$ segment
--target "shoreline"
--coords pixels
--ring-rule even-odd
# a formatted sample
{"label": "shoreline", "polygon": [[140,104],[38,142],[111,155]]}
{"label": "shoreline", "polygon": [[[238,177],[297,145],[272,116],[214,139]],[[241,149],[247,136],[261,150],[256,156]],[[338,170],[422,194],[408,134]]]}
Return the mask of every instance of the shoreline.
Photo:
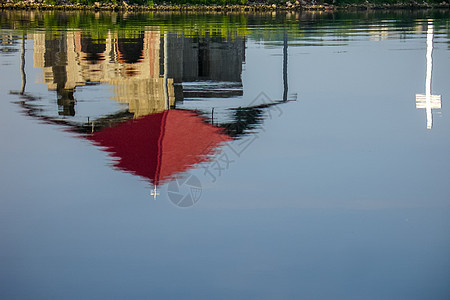
{"label": "shoreline", "polygon": [[96,2],[92,5],[76,4],[52,4],[38,3],[34,0],[27,0],[14,3],[0,3],[0,10],[27,10],[58,11],[129,11],[156,12],[248,12],[293,11],[331,11],[344,10],[348,11],[355,10],[373,10],[404,9],[431,9],[435,8],[442,9],[450,9],[450,3],[443,2],[439,4],[420,3],[414,2],[407,3],[381,4],[370,3],[360,4],[330,5],[328,4],[308,4],[303,1],[295,1],[295,3],[287,2],[284,4],[263,4],[259,3],[251,4],[221,5],[172,5],[168,4],[160,5],[156,4],[151,6],[133,4],[129,4],[124,1],[119,4]]}

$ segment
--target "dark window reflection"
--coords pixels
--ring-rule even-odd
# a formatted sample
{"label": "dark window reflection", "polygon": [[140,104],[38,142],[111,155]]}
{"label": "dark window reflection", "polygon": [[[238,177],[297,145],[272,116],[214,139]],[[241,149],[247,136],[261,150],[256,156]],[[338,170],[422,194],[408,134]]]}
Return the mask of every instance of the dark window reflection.
{"label": "dark window reflection", "polygon": [[144,40],[144,33],[140,32],[136,37],[130,38],[119,38],[117,41],[118,46],[119,56],[122,62],[132,64],[139,62],[143,58]]}
{"label": "dark window reflection", "polygon": [[85,60],[89,61],[90,63],[95,64],[99,62],[104,59],[103,54],[104,53],[106,49],[106,45],[104,40],[97,39],[93,39],[88,35],[82,35],[80,40],[81,46],[81,51],[86,54]]}
{"label": "dark window reflection", "polygon": [[206,40],[202,39],[200,40],[198,44],[198,77],[200,78],[204,77],[208,77],[210,73],[209,71],[210,65],[209,44]]}

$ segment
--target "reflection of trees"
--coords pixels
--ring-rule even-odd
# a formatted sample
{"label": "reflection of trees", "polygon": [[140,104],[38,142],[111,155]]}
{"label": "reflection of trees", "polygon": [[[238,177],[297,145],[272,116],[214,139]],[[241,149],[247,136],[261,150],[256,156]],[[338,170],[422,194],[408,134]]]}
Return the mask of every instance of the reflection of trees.
{"label": "reflection of trees", "polygon": [[263,104],[246,107],[232,108],[232,116],[228,122],[218,123],[216,125],[223,129],[229,135],[237,139],[240,136],[253,133],[257,130],[266,118],[270,118],[274,115],[281,115],[281,109],[279,106],[287,102],[282,100]]}
{"label": "reflection of trees", "polygon": [[257,127],[257,125],[262,123],[264,115],[264,109],[256,107],[251,107],[245,108],[239,108],[233,109],[233,112],[231,121],[217,125],[225,131],[228,135],[236,138],[247,133],[254,131]]}
{"label": "reflection of trees", "polygon": [[84,12],[39,12],[17,11],[3,11],[0,20],[1,27],[19,30],[26,29],[42,28],[49,31],[53,31],[57,28],[80,29],[84,33],[92,35],[97,39],[104,39],[110,31],[124,31],[134,32],[137,24],[153,24],[159,26],[161,33],[170,32],[176,34],[182,34],[192,36],[219,35],[225,37],[250,37],[257,40],[272,41],[283,41],[283,32],[280,28],[288,28],[288,34],[297,37],[332,35],[346,35],[354,33],[354,29],[369,24],[376,24],[388,19],[393,21],[389,23],[389,31],[413,33],[418,20],[435,19],[435,29],[448,28],[450,16],[448,9],[435,9],[433,10],[380,10],[349,12],[299,12],[283,14],[282,13],[237,14],[230,13],[224,14],[211,13],[199,14],[130,13],[125,15],[116,13],[107,13],[99,12],[97,16],[93,14]]}

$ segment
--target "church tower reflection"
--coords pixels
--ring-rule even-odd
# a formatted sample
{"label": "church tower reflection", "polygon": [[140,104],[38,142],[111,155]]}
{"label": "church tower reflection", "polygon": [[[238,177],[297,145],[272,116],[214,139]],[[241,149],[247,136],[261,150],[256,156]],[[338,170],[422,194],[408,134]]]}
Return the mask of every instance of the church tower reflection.
{"label": "church tower reflection", "polygon": [[432,67],[433,37],[433,30],[434,30],[432,21],[431,20],[428,22],[427,37],[427,47],[426,58],[427,64],[426,71],[425,94],[416,94],[416,109],[426,109],[427,129],[431,129],[433,125],[432,109],[441,109],[441,95],[432,95],[431,91],[432,75]]}

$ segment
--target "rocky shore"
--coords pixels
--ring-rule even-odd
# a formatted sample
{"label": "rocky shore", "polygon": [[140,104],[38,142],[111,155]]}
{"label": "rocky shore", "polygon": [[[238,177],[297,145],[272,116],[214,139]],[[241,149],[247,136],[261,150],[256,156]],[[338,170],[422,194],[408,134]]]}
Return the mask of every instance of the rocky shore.
{"label": "rocky shore", "polygon": [[57,4],[50,4],[43,0],[31,0],[17,1],[9,0],[0,3],[0,9],[19,10],[72,10],[113,11],[181,11],[193,12],[198,11],[205,12],[209,11],[214,12],[250,12],[273,11],[296,11],[300,10],[319,11],[326,11],[342,9],[349,10],[388,9],[413,9],[436,8],[450,8],[449,2],[444,2],[437,4],[432,4],[425,2],[419,2],[411,1],[407,3],[400,2],[392,4],[375,4],[367,1],[363,4],[354,4],[334,5],[325,3],[317,5],[315,0],[298,0],[293,2],[289,1],[280,4],[260,3],[251,3],[239,5],[194,5],[184,4],[180,5],[172,4],[164,4],[144,5],[130,4],[125,1],[118,3],[111,3],[95,2],[91,5],[67,3],[63,1]]}

